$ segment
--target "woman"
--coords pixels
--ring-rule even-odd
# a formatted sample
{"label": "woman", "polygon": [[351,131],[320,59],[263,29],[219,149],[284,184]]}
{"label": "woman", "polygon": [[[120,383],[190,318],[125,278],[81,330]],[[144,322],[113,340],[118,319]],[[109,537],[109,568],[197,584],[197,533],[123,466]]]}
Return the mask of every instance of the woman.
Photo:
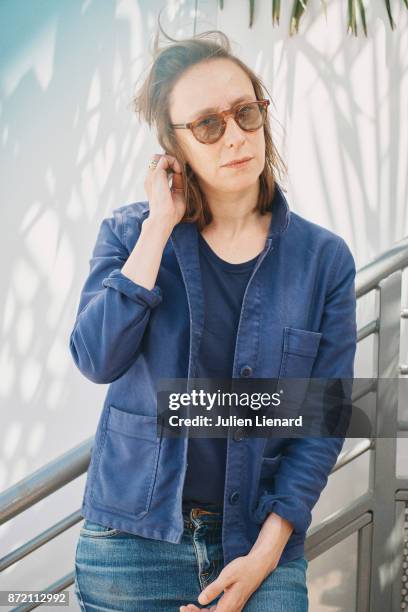
{"label": "woman", "polygon": [[[157,131],[158,139],[166,154],[156,154],[148,167],[145,185],[148,201],[120,207],[101,224],[69,346],[76,364],[84,375],[95,383],[110,383],[96,434],[82,508],[85,519],[76,550],[76,591],[82,610],[214,610],[218,612],[308,611],[304,541],[312,512],[342,447],[345,438],[246,438],[243,428],[229,428],[228,438],[170,438],[157,429],[157,381],[162,378],[235,378],[352,377],[356,342],[354,259],[342,237],[291,212],[275,177],[282,164],[272,140],[263,85],[258,77],[230,51],[228,39],[219,31],[220,42],[214,41],[208,32],[157,51],[151,70],[136,99],[136,109]],[[230,163],[243,158],[249,161],[235,166]]]}

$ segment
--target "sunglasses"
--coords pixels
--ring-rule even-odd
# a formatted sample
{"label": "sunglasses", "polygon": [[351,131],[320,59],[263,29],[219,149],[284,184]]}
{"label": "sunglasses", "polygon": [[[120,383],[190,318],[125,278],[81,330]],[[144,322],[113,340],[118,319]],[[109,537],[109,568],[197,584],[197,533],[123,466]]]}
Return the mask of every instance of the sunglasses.
{"label": "sunglasses", "polygon": [[195,137],[200,143],[207,144],[212,144],[218,141],[224,134],[226,127],[226,117],[231,115],[239,126],[245,131],[251,132],[259,129],[264,125],[267,115],[267,109],[271,100],[265,99],[252,102],[240,103],[228,110],[203,116],[191,122],[182,124],[171,124],[171,127],[178,129],[190,129]]}

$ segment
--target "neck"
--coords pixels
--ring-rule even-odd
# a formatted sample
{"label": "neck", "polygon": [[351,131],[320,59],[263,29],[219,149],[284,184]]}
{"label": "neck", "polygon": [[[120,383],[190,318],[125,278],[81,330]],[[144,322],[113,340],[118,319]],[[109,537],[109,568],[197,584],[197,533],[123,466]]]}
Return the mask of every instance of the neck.
{"label": "neck", "polygon": [[229,192],[223,193],[214,193],[206,194],[208,205],[212,214],[212,220],[210,225],[213,230],[223,234],[226,238],[231,239],[243,232],[259,226],[259,221],[261,216],[259,212],[255,210],[259,194],[259,181],[255,185],[250,187],[246,190],[238,194]]}

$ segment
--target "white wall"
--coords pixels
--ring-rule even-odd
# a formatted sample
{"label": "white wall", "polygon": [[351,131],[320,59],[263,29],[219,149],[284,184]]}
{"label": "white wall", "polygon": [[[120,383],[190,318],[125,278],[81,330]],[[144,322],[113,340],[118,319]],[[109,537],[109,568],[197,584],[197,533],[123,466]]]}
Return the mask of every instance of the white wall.
{"label": "white wall", "polygon": [[[115,207],[145,198],[143,180],[151,153],[161,150],[145,126],[137,124],[130,106],[135,82],[144,64],[158,10],[165,1],[107,0],[44,0],[40,3],[5,0],[0,5],[1,50],[0,85],[0,133],[2,174],[1,239],[4,253],[1,262],[3,289],[1,298],[0,393],[3,414],[0,430],[0,491],[6,488],[94,433],[107,387],[88,382],[73,365],[68,346],[80,292],[88,271],[88,261],[100,222]],[[401,1],[392,3],[397,29],[391,33],[382,1],[366,3],[369,37],[346,35],[346,1],[331,0],[325,21],[320,2],[310,2],[297,36],[289,38],[288,27],[291,2],[282,3],[280,28],[272,28],[270,0],[257,0],[253,29],[248,29],[248,1],[225,0],[223,12],[214,0],[196,1],[167,1],[166,30],[177,38],[217,26],[230,36],[236,53],[262,76],[275,104],[272,126],[281,151],[289,164],[288,199],[292,210],[342,235],[351,247],[358,268],[408,233],[406,110],[408,106],[407,52],[408,14]],[[309,585],[312,612],[352,610],[355,575],[355,537],[310,564]],[[71,570],[78,526],[1,574],[0,589],[39,589]],[[0,528],[2,555],[80,506],[84,482],[84,476]],[[367,456],[333,475],[314,512],[314,523],[366,489]],[[369,346],[358,360],[357,376],[368,375]],[[369,314],[359,306],[361,325]],[[72,609],[78,609],[72,594]]]}

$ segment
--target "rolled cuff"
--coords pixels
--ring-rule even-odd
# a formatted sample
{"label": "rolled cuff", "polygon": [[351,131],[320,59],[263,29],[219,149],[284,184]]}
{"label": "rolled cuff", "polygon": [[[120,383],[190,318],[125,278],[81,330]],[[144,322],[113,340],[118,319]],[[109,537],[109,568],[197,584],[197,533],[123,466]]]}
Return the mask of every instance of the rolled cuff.
{"label": "rolled cuff", "polygon": [[159,286],[157,284],[150,290],[136,283],[123,274],[119,268],[115,268],[102,282],[104,287],[110,287],[124,294],[136,302],[140,303],[142,305],[146,305],[152,308],[156,307],[162,300],[162,292]]}
{"label": "rolled cuff", "polygon": [[292,523],[294,528],[294,532],[301,533],[305,533],[311,522],[311,513],[309,509],[296,503],[293,498],[281,495],[263,494],[260,498],[254,514],[254,519],[256,523],[262,524],[270,513],[273,512]]}

